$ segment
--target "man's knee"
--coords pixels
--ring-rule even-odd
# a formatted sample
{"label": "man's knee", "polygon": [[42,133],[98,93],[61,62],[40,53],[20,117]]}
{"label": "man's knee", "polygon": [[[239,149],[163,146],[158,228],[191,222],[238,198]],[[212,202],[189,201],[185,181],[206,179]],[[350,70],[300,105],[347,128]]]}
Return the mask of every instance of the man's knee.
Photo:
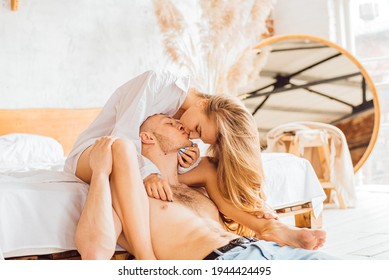
{"label": "man's knee", "polygon": [[132,141],[126,139],[120,138],[118,138],[112,145],[112,152],[115,160],[115,157],[118,158],[125,156],[126,157],[130,155],[132,156],[136,156],[137,153],[135,145]]}

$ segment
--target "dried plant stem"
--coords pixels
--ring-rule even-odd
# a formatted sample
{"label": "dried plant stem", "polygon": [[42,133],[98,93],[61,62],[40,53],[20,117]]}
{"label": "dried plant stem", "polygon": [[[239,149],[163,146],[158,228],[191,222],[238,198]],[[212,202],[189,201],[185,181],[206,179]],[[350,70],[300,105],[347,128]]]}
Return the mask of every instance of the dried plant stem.
{"label": "dried plant stem", "polygon": [[197,24],[197,33],[189,33],[186,27],[183,16],[170,0],[153,0],[156,17],[162,33],[166,52],[172,62],[183,68],[186,68],[199,85],[204,85],[200,90],[213,94],[224,94],[237,95],[241,85],[251,83],[263,65],[264,57],[259,58],[253,48],[261,40],[261,35],[265,30],[265,21],[276,0],[253,0],[249,1],[231,0],[199,0],[199,7],[201,11],[201,19]]}

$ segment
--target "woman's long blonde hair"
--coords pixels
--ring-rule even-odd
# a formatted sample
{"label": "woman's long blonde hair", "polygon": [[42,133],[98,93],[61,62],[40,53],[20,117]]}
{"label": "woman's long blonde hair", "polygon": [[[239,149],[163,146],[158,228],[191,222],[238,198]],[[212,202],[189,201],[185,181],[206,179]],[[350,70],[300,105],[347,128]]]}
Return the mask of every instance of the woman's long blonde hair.
{"label": "woman's long blonde hair", "polygon": [[[231,201],[234,206],[243,211],[253,214],[263,209],[265,197],[263,191],[263,172],[260,154],[260,146],[259,137],[256,123],[252,115],[241,102],[240,100],[230,97],[224,96],[208,96],[208,101],[205,110],[205,114],[210,118],[215,118],[218,129],[218,136],[216,144],[211,145],[208,150],[209,154],[217,163],[217,168],[218,188],[223,197]],[[227,217],[222,215],[223,220],[227,227],[238,234],[251,236],[255,233],[248,228],[236,223]]]}

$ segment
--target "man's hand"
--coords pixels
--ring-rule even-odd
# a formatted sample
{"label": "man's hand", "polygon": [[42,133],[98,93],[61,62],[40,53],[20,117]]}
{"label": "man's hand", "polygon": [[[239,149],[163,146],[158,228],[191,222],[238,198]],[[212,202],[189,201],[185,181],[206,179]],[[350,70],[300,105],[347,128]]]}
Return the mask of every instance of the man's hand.
{"label": "man's hand", "polygon": [[105,136],[96,140],[96,142],[94,143],[90,152],[90,158],[89,163],[93,173],[102,173],[109,177],[112,171],[112,151],[111,149],[112,145],[117,138],[109,136]]}
{"label": "man's hand", "polygon": [[200,151],[197,145],[198,144],[193,144],[191,147],[181,148],[178,153],[178,161],[181,167],[188,168],[198,160],[200,153]]}
{"label": "man's hand", "polygon": [[164,201],[168,201],[173,202],[173,194],[169,184],[166,180],[160,178],[158,174],[151,174],[145,178],[144,181],[144,185],[147,193],[149,197],[153,197],[157,199],[160,199]]}

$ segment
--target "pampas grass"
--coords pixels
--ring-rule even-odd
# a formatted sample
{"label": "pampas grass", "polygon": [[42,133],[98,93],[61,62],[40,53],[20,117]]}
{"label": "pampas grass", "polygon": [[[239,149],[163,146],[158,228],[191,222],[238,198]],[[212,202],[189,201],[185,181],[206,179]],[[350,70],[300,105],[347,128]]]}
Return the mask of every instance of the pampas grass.
{"label": "pampas grass", "polygon": [[257,51],[252,48],[260,42],[261,36],[266,30],[265,22],[276,0],[253,0],[249,1],[233,0],[198,0],[198,7],[201,12],[201,17],[195,26],[192,25],[190,30],[184,16],[171,0],[153,0],[155,14],[162,34],[165,51],[171,61],[181,68],[185,68],[194,79],[197,84],[201,86],[200,90],[212,94],[238,95],[238,89],[249,84],[257,77],[265,59],[263,53],[258,56]]}

